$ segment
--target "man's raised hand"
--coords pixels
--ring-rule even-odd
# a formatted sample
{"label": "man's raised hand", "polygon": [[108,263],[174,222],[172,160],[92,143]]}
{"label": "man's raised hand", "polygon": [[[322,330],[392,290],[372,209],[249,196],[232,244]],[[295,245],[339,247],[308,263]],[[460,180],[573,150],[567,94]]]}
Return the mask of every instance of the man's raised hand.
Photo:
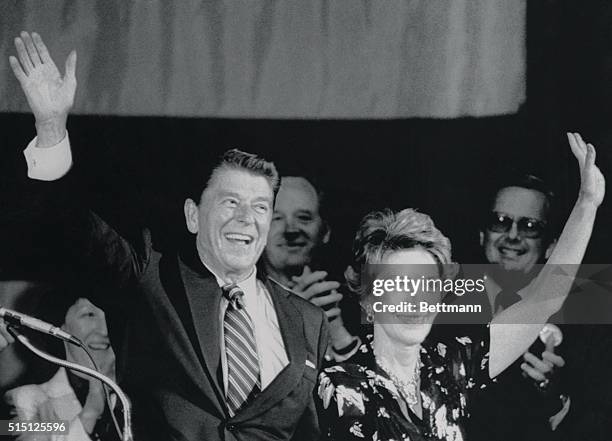
{"label": "man's raised hand", "polygon": [[38,147],[49,147],[61,141],[65,134],[65,125],[68,114],[73,104],[76,90],[76,51],[71,51],[65,63],[65,73],[62,77],[40,36],[36,33],[23,32],[15,40],[17,56],[9,56],[10,65],[24,92],[29,105],[35,117],[38,134]]}

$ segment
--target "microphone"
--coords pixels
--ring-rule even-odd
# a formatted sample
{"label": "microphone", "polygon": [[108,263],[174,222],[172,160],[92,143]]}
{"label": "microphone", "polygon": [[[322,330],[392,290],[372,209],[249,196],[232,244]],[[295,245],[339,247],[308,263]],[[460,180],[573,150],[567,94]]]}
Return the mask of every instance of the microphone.
{"label": "microphone", "polygon": [[48,323],[30,316],[8,309],[0,307],[0,318],[3,318],[6,323],[10,325],[26,327],[55,337],[78,346],[82,345],[81,341],[75,337],[59,328]]}

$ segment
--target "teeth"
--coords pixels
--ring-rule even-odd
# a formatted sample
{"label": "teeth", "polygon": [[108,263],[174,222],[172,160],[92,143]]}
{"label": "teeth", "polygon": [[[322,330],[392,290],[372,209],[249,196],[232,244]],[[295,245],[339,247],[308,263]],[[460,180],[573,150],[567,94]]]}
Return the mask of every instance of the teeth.
{"label": "teeth", "polygon": [[247,243],[250,242],[251,238],[250,236],[245,235],[237,233],[229,233],[231,234],[226,234],[226,238],[230,240],[235,240],[242,241]]}
{"label": "teeth", "polygon": [[105,350],[109,348],[110,346],[110,344],[98,343],[93,343],[88,345],[89,348],[95,350]]}

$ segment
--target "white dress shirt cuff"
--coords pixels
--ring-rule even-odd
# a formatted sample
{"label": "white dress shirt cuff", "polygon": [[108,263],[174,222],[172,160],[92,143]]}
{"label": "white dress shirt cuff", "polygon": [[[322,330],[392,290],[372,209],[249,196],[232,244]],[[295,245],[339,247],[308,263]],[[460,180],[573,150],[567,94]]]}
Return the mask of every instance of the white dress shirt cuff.
{"label": "white dress shirt cuff", "polygon": [[32,179],[46,181],[53,181],[61,178],[70,170],[72,163],[72,158],[68,132],[64,139],[54,146],[46,148],[40,148],[36,146],[37,140],[37,136],[32,140],[24,151],[24,155],[27,163],[28,171],[28,177]]}

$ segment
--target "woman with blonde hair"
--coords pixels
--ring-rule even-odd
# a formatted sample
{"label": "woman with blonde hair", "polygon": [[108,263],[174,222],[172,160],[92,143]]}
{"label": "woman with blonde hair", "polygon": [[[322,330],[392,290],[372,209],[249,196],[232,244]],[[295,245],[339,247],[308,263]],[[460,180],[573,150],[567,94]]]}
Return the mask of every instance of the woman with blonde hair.
{"label": "woman with blonde hair", "polygon": [[[568,134],[570,145],[579,165],[581,184],[579,195],[558,242],[547,263],[532,283],[522,290],[522,300],[496,315],[479,340],[464,337],[442,342],[429,336],[435,312],[415,310],[385,309],[380,305],[398,305],[407,298],[397,284],[382,295],[378,292],[374,296],[371,282],[375,280],[392,281],[411,279],[424,281],[440,279],[452,280],[454,273],[450,242],[435,226],[429,216],[409,209],[395,213],[390,211],[374,212],[365,217],[354,240],[352,264],[346,274],[349,285],[358,296],[373,327],[373,335],[348,362],[327,368],[320,374],[317,392],[321,427],[324,440],[396,440],[427,441],[436,440],[457,441],[466,439],[466,427],[471,402],[476,394],[524,353],[537,337],[547,319],[560,308],[568,293],[590,238],[597,209],[602,202],[605,190],[605,181],[595,162],[595,149],[577,134]],[[434,303],[441,301],[442,295],[422,290],[408,297]]]}

